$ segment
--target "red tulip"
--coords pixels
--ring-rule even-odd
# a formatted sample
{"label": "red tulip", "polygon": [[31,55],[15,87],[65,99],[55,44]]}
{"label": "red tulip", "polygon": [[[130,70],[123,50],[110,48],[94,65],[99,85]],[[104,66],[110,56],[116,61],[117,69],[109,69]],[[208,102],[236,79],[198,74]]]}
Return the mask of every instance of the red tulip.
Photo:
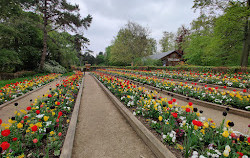
{"label": "red tulip", "polygon": [[176,99],[174,98],[171,100],[174,102],[176,102]]}
{"label": "red tulip", "polygon": [[247,138],[248,142],[249,144],[250,142],[250,137]]}
{"label": "red tulip", "polygon": [[53,96],[50,94],[49,93],[48,98],[51,98]]}
{"label": "red tulip", "polygon": [[35,138],[34,140],[33,138],[33,143],[37,143],[38,141],[39,140]]}
{"label": "red tulip", "polygon": [[37,131],[38,127],[35,125],[31,127],[31,128],[33,132]]}
{"label": "red tulip", "polygon": [[231,137],[234,138],[236,136],[235,133],[231,133]]}
{"label": "red tulip", "polygon": [[31,110],[31,107],[28,107],[25,109],[30,110]]}
{"label": "red tulip", "polygon": [[64,114],[60,111],[58,114],[58,116],[62,116]]}
{"label": "red tulip", "polygon": [[56,119],[56,122],[59,122],[59,119]]}
{"label": "red tulip", "polygon": [[60,132],[59,131],[58,136],[61,136],[63,134]]}
{"label": "red tulip", "polygon": [[191,106],[194,104],[191,102],[189,102],[188,105]]}
{"label": "red tulip", "polygon": [[218,88],[219,87],[215,87],[216,91]]}
{"label": "red tulip", "polygon": [[2,136],[6,137],[10,134],[10,130],[8,129],[6,129],[2,131],[1,134]]}
{"label": "red tulip", "polygon": [[172,116],[175,118],[177,118],[178,114],[176,113],[172,113]]}
{"label": "red tulip", "polygon": [[244,153],[239,152],[236,153],[239,154],[242,158],[243,154]]}
{"label": "red tulip", "polygon": [[201,127],[199,126],[203,126],[202,122],[200,121],[194,120],[191,122],[195,125]]}
{"label": "red tulip", "polygon": [[186,108],[186,112],[190,112],[190,108]]}
{"label": "red tulip", "polygon": [[36,110],[36,113],[37,115],[40,114],[40,110]]}
{"label": "red tulip", "polygon": [[56,105],[60,105],[60,102],[56,102]]}
{"label": "red tulip", "polygon": [[2,124],[2,120],[0,118],[0,126]]}
{"label": "red tulip", "polygon": [[170,99],[170,101],[168,101],[168,104],[172,104],[173,103]]}
{"label": "red tulip", "polygon": [[246,93],[248,91],[245,89],[243,89],[243,92]]}
{"label": "red tulip", "polygon": [[224,86],[223,88],[226,89],[228,87]]}
{"label": "red tulip", "polygon": [[17,138],[15,137],[11,140],[16,141],[17,141]]}
{"label": "red tulip", "polygon": [[7,150],[10,146],[10,144],[6,141],[7,142],[2,142],[2,144],[0,146],[2,149],[3,150]]}

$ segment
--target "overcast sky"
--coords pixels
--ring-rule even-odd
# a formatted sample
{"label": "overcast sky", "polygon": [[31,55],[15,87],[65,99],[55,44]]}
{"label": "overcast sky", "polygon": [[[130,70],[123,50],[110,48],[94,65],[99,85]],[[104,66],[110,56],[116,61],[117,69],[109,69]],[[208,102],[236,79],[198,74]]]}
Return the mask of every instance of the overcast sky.
{"label": "overcast sky", "polygon": [[151,36],[158,41],[162,36],[162,31],[169,31],[176,32],[177,30],[182,24],[189,25],[192,20],[198,16],[198,13],[194,13],[192,8],[193,0],[68,0],[73,4],[79,4],[82,17],[84,17],[88,14],[92,15],[93,20],[89,29],[85,31],[85,36],[90,39],[90,44],[88,48],[98,54],[100,51],[105,52],[105,48],[111,44],[111,42],[117,34],[120,28],[124,26],[128,21],[136,22],[145,27],[149,28],[151,32]]}

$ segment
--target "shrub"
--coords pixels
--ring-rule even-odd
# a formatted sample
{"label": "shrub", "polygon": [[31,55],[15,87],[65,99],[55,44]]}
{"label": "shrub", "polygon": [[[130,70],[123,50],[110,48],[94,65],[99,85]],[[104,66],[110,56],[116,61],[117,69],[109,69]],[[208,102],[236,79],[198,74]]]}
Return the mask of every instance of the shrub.
{"label": "shrub", "polygon": [[67,72],[67,70],[57,62],[53,60],[48,60],[50,61],[45,62],[43,70],[45,71],[43,72],[54,73],[59,73],[63,74]]}

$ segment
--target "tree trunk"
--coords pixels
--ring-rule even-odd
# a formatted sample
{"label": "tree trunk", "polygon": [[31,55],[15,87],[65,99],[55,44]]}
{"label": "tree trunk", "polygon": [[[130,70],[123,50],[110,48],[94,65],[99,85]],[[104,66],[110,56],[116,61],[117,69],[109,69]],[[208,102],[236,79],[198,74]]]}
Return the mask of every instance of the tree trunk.
{"label": "tree trunk", "polygon": [[[245,28],[244,39],[244,44],[242,54],[241,63],[241,67],[247,67],[248,65],[248,60],[250,48],[250,16],[248,16],[246,20]],[[248,9],[250,9],[250,0],[248,0],[247,5]]]}
{"label": "tree trunk", "polygon": [[45,0],[44,5],[44,14],[43,12],[44,16],[43,31],[43,36],[44,34],[43,41],[43,50],[40,63],[39,70],[42,70],[44,65],[45,59],[47,52],[47,35],[48,37],[47,32],[47,19],[48,21],[47,14],[47,0]]}

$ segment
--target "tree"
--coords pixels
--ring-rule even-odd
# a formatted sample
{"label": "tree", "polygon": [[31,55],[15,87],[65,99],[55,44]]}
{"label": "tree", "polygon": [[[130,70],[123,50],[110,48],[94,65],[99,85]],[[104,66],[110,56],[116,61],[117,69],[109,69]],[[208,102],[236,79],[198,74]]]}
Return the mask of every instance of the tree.
{"label": "tree", "polygon": [[22,63],[18,56],[18,54],[14,51],[9,50],[5,49],[0,49],[0,72],[10,72],[14,71],[16,66],[20,66]]}
{"label": "tree", "polygon": [[177,51],[182,52],[183,52],[183,44],[185,43],[186,35],[187,37],[190,33],[190,31],[183,25],[179,28],[178,29],[175,42],[176,42],[176,45]]}
{"label": "tree", "polygon": [[[78,53],[75,48],[75,36],[70,34],[66,32],[61,32],[61,33],[54,31],[52,32],[50,32],[49,35],[52,38],[49,38],[48,45],[49,50],[48,57],[50,60],[54,60],[59,62],[62,66],[70,68],[69,67],[72,65],[78,65],[79,61]],[[52,39],[56,39],[57,40],[52,40]]]}
{"label": "tree", "polygon": [[[194,0],[194,5],[193,7],[195,10],[200,9],[201,13],[216,16],[216,13],[221,12],[222,16],[217,19],[224,19],[217,23],[224,23],[224,26],[222,25],[224,29],[222,30],[226,36],[231,38],[232,39],[238,34],[238,35],[242,35],[242,38],[238,37],[237,42],[236,44],[231,41],[227,41],[228,47],[233,48],[233,50],[237,49],[237,50],[241,49],[241,56],[240,65],[245,67],[248,65],[250,46],[250,0],[226,0],[228,1],[222,0]],[[241,43],[242,47],[240,48],[238,44],[239,40]],[[204,12],[207,11],[209,12]]]}
{"label": "tree", "polygon": [[99,53],[96,57],[96,64],[98,65],[106,63],[105,62],[105,58],[103,54],[103,52],[99,52]]}
{"label": "tree", "polygon": [[182,49],[184,49],[184,58],[188,64],[199,65],[207,66],[210,65],[215,65],[219,66],[221,63],[221,61],[217,55],[219,51],[217,48],[216,43],[212,44],[213,40],[217,42],[217,40],[216,39],[212,39],[213,37],[215,18],[211,16],[207,16],[203,14],[196,19],[191,22],[191,26],[190,31],[191,33],[185,36],[184,41],[181,45]]}
{"label": "tree", "polygon": [[159,43],[161,47],[161,51],[164,52],[165,52],[175,49],[175,44],[174,35],[175,37],[174,33],[165,31],[163,33],[163,37],[160,39]]}
{"label": "tree", "polygon": [[111,50],[112,46],[113,45],[111,45],[107,47],[106,46],[104,55],[105,65],[109,65],[108,66],[112,64],[110,58],[111,53],[110,55]]}
{"label": "tree", "polygon": [[17,57],[13,59],[16,59],[20,61],[14,61],[12,62],[23,63],[18,65],[14,64],[12,65],[16,67],[8,70],[16,71],[23,70],[33,70],[37,68],[39,62],[42,46],[42,34],[41,30],[37,27],[37,24],[41,22],[41,21],[40,17],[36,14],[31,12],[25,12],[21,11],[18,15],[14,14],[10,14],[10,15],[1,21],[0,26],[0,49],[4,49],[8,50],[12,53],[14,51],[17,56]]}
{"label": "tree", "polygon": [[83,27],[86,29],[89,27],[92,20],[92,17],[89,15],[82,19],[79,13],[79,6],[77,5],[73,5],[69,4],[66,0],[48,0],[36,1],[30,0],[28,1],[24,1],[23,4],[24,6],[30,8],[28,9],[33,9],[42,14],[43,18],[43,51],[41,56],[40,67],[39,65],[40,70],[42,69],[44,64],[47,53],[47,48],[48,32],[60,29],[69,29],[73,32],[77,32],[77,28]]}
{"label": "tree", "polygon": [[137,58],[139,58],[153,54],[156,43],[152,38],[149,38],[149,30],[136,23],[132,22],[128,22],[125,26],[119,30],[118,34],[115,38],[111,50],[111,60],[122,65],[126,65],[130,63],[133,64],[133,61]]}

